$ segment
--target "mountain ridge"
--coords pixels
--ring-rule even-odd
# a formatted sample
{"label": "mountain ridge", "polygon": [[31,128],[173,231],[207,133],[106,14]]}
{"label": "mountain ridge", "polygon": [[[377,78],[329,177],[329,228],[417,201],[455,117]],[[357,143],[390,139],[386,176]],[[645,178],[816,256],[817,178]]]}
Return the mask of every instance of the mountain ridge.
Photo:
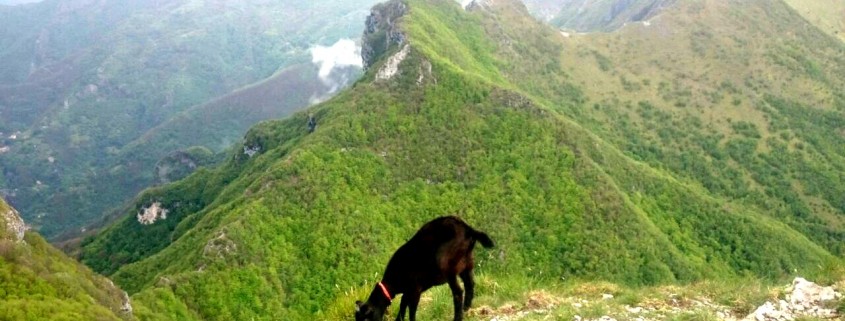
{"label": "mountain ridge", "polygon": [[525,3],[538,18],[566,30],[573,30],[577,32],[610,32],[620,28],[627,24],[647,21],[659,14],[663,9],[673,6],[676,0],[569,0],[562,1],[547,0],[526,0]]}
{"label": "mountain ridge", "polygon": [[[464,9],[452,1],[403,1],[411,9],[397,22],[405,36],[390,43],[360,81],[336,97],[308,110],[318,121],[316,132],[307,133],[305,112],[253,127],[221,167],[197,172],[187,179],[144,192],[126,219],[83,243],[82,261],[111,276],[142,305],[167,305],[168,311],[143,311],[144,318],[230,319],[235,318],[339,319],[350,315],[353,301],[375,281],[390,251],[430,217],[454,212],[496,239],[500,250],[479,257],[479,293],[495,290],[494,283],[555,283],[561,279],[606,280],[633,285],[693,282],[704,279],[732,280],[749,275],[777,281],[798,272],[822,276],[842,261],[834,240],[842,231],[832,227],[830,234],[810,235],[797,228],[818,218],[784,217],[768,213],[765,206],[717,189],[700,176],[689,175],[661,157],[647,158],[597,121],[612,116],[623,122],[622,111],[640,112],[668,126],[683,119],[688,131],[703,130],[707,120],[675,110],[675,100],[627,104],[597,99],[581,73],[593,72],[614,82],[611,88],[636,87],[627,73],[615,73],[614,59],[574,47],[559,31],[535,22],[520,3],[512,1],[478,2]],[[144,226],[134,216],[154,203],[169,210],[167,218]],[[715,154],[738,164],[745,156],[753,166],[760,155],[718,150]],[[757,126],[727,126],[752,139]],[[828,79],[815,77],[810,69],[799,75],[828,87]],[[770,196],[759,194],[764,203],[792,190],[773,189]],[[650,135],[660,129],[673,134],[680,129],[657,127],[637,135]],[[675,147],[646,146],[645,151],[662,153]],[[827,141],[807,142],[806,149],[824,148]],[[739,12],[754,12],[758,1]],[[625,135],[637,127],[618,126]],[[737,176],[760,174],[752,169]]]}

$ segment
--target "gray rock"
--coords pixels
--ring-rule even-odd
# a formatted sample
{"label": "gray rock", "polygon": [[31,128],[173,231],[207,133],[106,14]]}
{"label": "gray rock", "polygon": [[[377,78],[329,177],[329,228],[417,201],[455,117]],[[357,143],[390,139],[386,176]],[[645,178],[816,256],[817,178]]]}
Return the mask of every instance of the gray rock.
{"label": "gray rock", "polygon": [[5,230],[3,234],[0,234],[0,237],[4,237],[16,242],[22,242],[26,231],[27,227],[23,220],[21,218],[16,210],[10,207],[8,209],[0,213],[0,219],[3,222],[0,222],[3,226]]}
{"label": "gray rock", "polygon": [[829,309],[825,308],[824,303],[838,299],[842,295],[836,292],[832,287],[823,287],[799,277],[795,279],[790,287],[786,291],[786,300],[780,300],[776,303],[768,302],[761,306],[743,320],[752,321],[789,321],[794,320],[799,317],[807,317],[827,319],[839,317],[835,309]]}
{"label": "gray rock", "polygon": [[133,307],[132,307],[130,299],[127,292],[123,291],[122,295],[123,297],[123,303],[121,307],[121,312],[125,313],[126,314],[131,314],[133,311]]}
{"label": "gray rock", "polygon": [[366,21],[362,44],[362,56],[365,70],[369,68],[387,52],[390,48],[404,44],[406,40],[406,36],[401,30],[398,25],[398,21],[408,13],[408,7],[402,0],[392,0],[391,1],[377,5],[372,10]]}

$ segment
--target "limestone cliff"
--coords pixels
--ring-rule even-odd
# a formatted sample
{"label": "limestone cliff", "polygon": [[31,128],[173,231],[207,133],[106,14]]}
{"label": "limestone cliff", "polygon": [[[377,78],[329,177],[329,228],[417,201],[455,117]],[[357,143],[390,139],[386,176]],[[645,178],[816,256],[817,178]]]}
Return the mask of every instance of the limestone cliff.
{"label": "limestone cliff", "polygon": [[393,46],[401,46],[407,38],[398,25],[400,19],[408,13],[408,6],[404,1],[398,0],[393,0],[374,6],[366,21],[366,24],[363,36],[362,51],[362,55],[365,69],[370,67]]}

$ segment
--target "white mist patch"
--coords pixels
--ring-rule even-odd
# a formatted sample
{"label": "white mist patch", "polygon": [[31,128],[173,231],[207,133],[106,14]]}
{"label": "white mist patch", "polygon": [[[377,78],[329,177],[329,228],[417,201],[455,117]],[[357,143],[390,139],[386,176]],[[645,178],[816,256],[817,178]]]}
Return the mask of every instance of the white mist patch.
{"label": "white mist patch", "polygon": [[328,83],[333,82],[329,77],[334,69],[345,67],[354,67],[363,68],[363,60],[361,54],[361,47],[350,39],[341,39],[331,46],[316,46],[311,49],[312,59],[312,63],[319,66],[319,76],[324,82]]}
{"label": "white mist patch", "polygon": [[465,8],[474,0],[457,0],[461,5],[464,9]]}
{"label": "white mist patch", "polygon": [[356,72],[363,69],[363,59],[361,54],[362,50],[361,46],[351,39],[341,39],[331,46],[322,46],[318,45],[310,49],[313,64],[319,67],[318,75],[325,88],[313,93],[310,99],[311,104],[319,103],[328,99],[341,89],[348,85],[353,79]]}

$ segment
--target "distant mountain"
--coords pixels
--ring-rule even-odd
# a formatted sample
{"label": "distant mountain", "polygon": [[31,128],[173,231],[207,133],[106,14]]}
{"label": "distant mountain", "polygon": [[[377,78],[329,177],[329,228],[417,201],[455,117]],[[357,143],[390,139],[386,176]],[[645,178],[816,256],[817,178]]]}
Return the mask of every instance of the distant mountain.
{"label": "distant mountain", "polygon": [[[540,19],[562,28],[581,32],[600,31],[612,31],[628,23],[645,21],[657,15],[662,10],[674,4],[678,0],[522,0],[526,5],[533,15]],[[834,0],[806,1],[797,0],[784,0],[790,6],[799,14],[822,31],[841,40],[845,40],[845,2]]]}
{"label": "distant mountain", "polygon": [[623,26],[627,23],[644,21],[657,15],[662,9],[672,5],[678,0],[525,0],[527,7],[538,17],[562,28],[583,32],[592,31],[611,31]]}
{"label": "distant mountain", "polygon": [[[367,20],[362,51],[368,68],[362,79],[330,100],[281,120],[267,121],[253,127],[218,167],[200,170],[180,181],[143,191],[118,222],[82,242],[81,260],[129,291],[139,306],[169,306],[142,315],[146,319],[230,320],[234,319],[349,320],[354,302],[372,289],[391,254],[425,222],[439,215],[457,214],[496,240],[496,249],[476,252],[479,293],[510,299],[518,286],[575,288],[584,280],[608,281],[635,286],[709,281],[724,284],[755,278],[767,280],[790,279],[796,274],[831,278],[843,265],[845,229],[845,106],[845,46],[813,26],[783,1],[678,1],[651,18],[605,33],[572,34],[537,22],[517,0],[477,0],[463,8],[453,0],[407,0],[377,5]],[[450,311],[451,297],[426,303],[435,311]],[[310,114],[319,123],[312,133],[306,125]]]}
{"label": "distant mountain", "polygon": [[0,0],[0,5],[6,5],[10,6],[24,4],[29,3],[33,3],[38,2],[43,0]]}
{"label": "distant mountain", "polygon": [[[0,186],[0,190],[35,228],[51,238],[68,231],[72,234],[120,206],[138,191],[156,182],[155,165],[166,156],[198,145],[217,153],[240,139],[248,127],[258,121],[282,116],[329,96],[360,74],[360,62],[336,65],[332,55],[354,55],[354,46],[328,47],[343,38],[358,38],[369,6],[376,0],[324,1],[251,1],[229,2],[189,0],[169,1],[129,1],[47,0],[36,4],[0,8]],[[234,101],[225,98],[258,86],[275,94]],[[327,47],[329,57],[312,63],[313,48]],[[337,66],[331,75],[322,75],[319,70],[324,66]]]}
{"label": "distant mountain", "polygon": [[0,199],[0,319],[5,320],[135,320],[132,314],[132,307],[127,294],[116,287],[107,279],[92,272],[86,267],[68,257],[50,245],[34,232],[27,232],[25,225],[16,211]]}

